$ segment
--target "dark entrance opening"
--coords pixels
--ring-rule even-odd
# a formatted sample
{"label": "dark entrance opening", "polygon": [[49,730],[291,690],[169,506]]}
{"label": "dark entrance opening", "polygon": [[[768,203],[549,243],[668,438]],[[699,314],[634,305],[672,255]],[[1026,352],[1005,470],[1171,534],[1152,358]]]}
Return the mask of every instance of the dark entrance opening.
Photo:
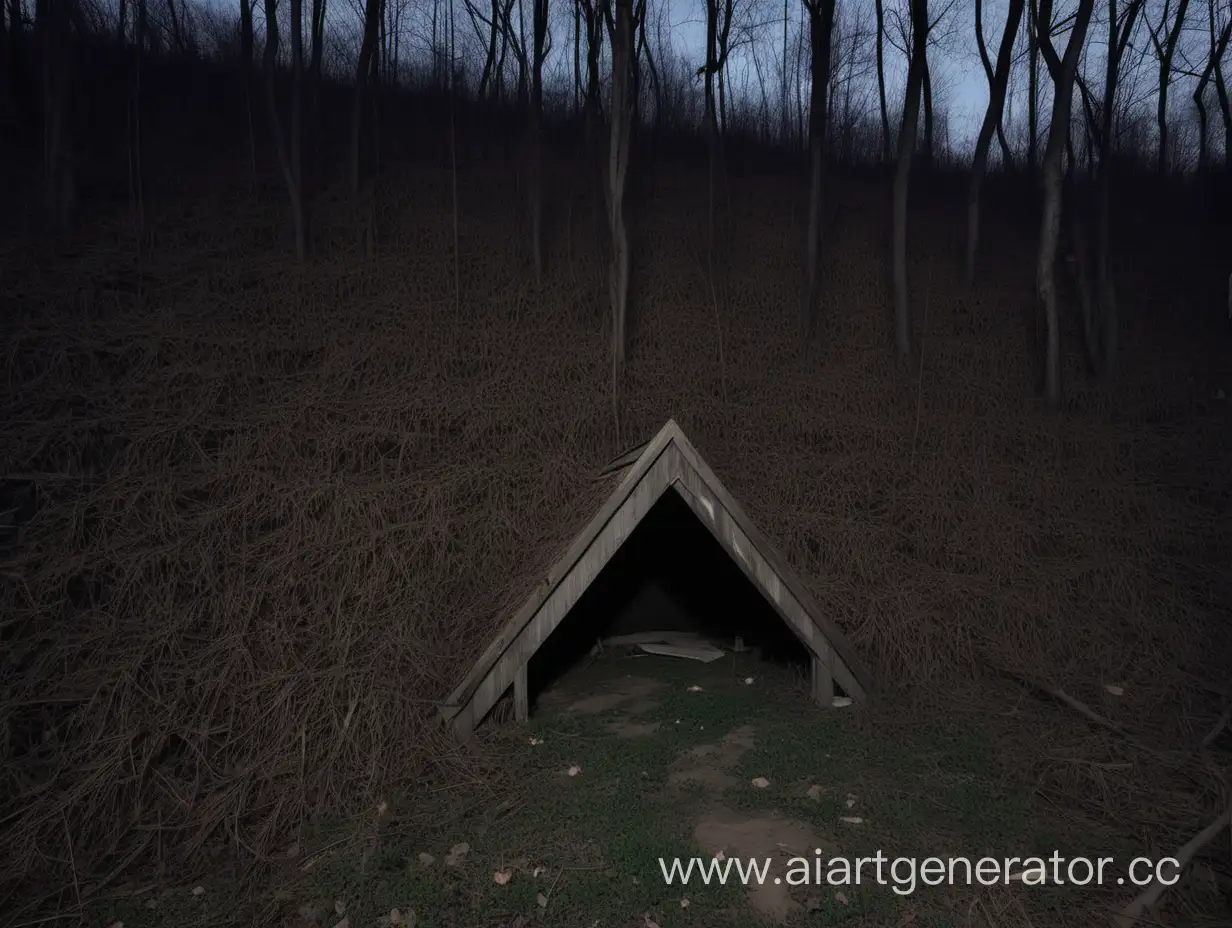
{"label": "dark entrance opening", "polygon": [[675,490],[669,487],[628,537],[565,618],[531,658],[528,667],[528,689],[532,712],[537,696],[570,669],[585,661],[597,642],[614,636],[651,631],[691,632],[730,651],[738,635],[746,647],[760,649],[761,659],[798,667],[808,676],[811,655],[792,629]]}

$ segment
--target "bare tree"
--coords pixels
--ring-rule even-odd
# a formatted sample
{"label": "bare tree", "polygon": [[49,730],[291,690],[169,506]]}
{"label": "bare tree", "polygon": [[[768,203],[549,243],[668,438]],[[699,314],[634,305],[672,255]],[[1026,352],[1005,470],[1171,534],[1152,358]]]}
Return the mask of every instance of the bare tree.
{"label": "bare tree", "polygon": [[1038,0],[1028,0],[1027,38],[1028,43],[1028,133],[1027,171],[1029,177],[1033,179],[1038,163],[1038,109],[1039,89],[1038,68],[1039,54],[1038,29],[1039,17]]}
{"label": "bare tree", "polygon": [[1046,339],[1044,381],[1045,395],[1050,405],[1057,406],[1061,401],[1059,319],[1055,275],[1056,256],[1061,220],[1062,196],[1062,158],[1069,136],[1074,78],[1093,8],[1094,0],[1079,0],[1064,57],[1059,61],[1051,42],[1052,0],[1040,0],[1036,28],[1037,43],[1054,78],[1053,109],[1042,166],[1043,208],[1037,266],[1037,295],[1046,320]]}
{"label": "bare tree", "polygon": [[1075,226],[1074,243],[1076,250],[1084,344],[1090,369],[1109,378],[1115,369],[1118,346],[1119,322],[1111,262],[1111,188],[1116,152],[1114,122],[1120,67],[1145,0],[1131,0],[1119,13],[1117,0],[1109,0],[1104,92],[1098,120],[1085,85],[1081,85],[1090,139],[1088,150],[1098,151],[1098,164],[1095,173],[1095,200],[1094,207],[1095,239],[1094,264],[1092,268],[1086,241],[1089,233],[1082,223],[1083,211],[1076,206],[1072,211]]}
{"label": "bare tree", "polygon": [[35,29],[41,51],[43,120],[44,198],[48,220],[53,227],[64,230],[71,226],[74,218],[76,195],[76,177],[74,167],[74,135],[69,103],[74,73],[73,28],[73,0],[37,0],[35,11]]}
{"label": "bare tree", "polygon": [[[989,87],[990,103],[996,92],[997,74],[989,57],[983,31],[981,0],[975,0],[974,24],[977,48]],[[1001,115],[1003,111],[1005,90],[1001,90],[1002,101],[998,106],[997,120],[995,128],[1002,155],[1003,164],[1007,170],[1012,169],[1013,163],[1013,156],[1005,136]],[[1007,27],[1013,22],[1013,29],[1008,32],[1011,42],[1010,55],[1012,58],[1012,45],[1016,35],[1024,3],[1017,0],[1010,0]],[[998,69],[1000,68],[1002,51],[998,52]],[[1008,86],[1008,66],[1005,77],[1005,85]]]}
{"label": "bare tree", "polygon": [[1172,0],[1165,0],[1158,25],[1151,24],[1148,19],[1148,29],[1159,66],[1157,101],[1157,116],[1159,139],[1157,170],[1160,175],[1166,174],[1167,165],[1167,145],[1168,137],[1167,110],[1168,92],[1171,80],[1173,60],[1187,11],[1189,0],[1179,0],[1170,30],[1168,24]]}
{"label": "bare tree", "polygon": [[905,359],[911,353],[911,322],[908,300],[906,265],[906,230],[908,186],[912,160],[916,142],[928,31],[928,0],[911,0],[912,39],[902,119],[899,131],[892,201],[892,268],[895,310],[897,351],[900,358]]}
{"label": "bare tree", "polygon": [[835,6],[835,0],[804,0],[809,22],[811,53],[811,85],[809,119],[809,143],[810,187],[808,215],[805,289],[801,304],[800,324],[802,341],[807,342],[811,334],[819,289],[824,165],[828,125],[827,89],[830,83],[830,65]]}
{"label": "bare tree", "polygon": [[876,26],[876,66],[881,122],[881,146],[882,158],[885,163],[890,163],[891,137],[888,113],[885,86],[884,59],[884,42],[885,28],[883,0],[875,0]]}
{"label": "bare tree", "polygon": [[541,135],[543,88],[543,64],[551,49],[551,35],[548,23],[548,0],[532,0],[532,36],[533,46],[530,65],[531,74],[528,152],[528,190],[532,254],[537,283],[541,282],[543,270],[542,221],[543,199],[541,178],[542,172],[542,150]]}
{"label": "bare tree", "polygon": [[362,175],[362,148],[361,143],[365,94],[376,48],[382,8],[381,0],[366,0],[364,15],[364,28],[357,68],[352,108],[351,141],[351,185],[353,194],[359,194]]}
{"label": "bare tree", "polygon": [[999,49],[995,73],[987,63],[987,55],[982,37],[981,14],[981,1],[976,0],[975,9],[977,39],[989,78],[990,99],[977,141],[970,177],[967,200],[968,226],[965,283],[969,288],[973,282],[979,236],[980,194],[994,127],[999,136],[1008,161],[1008,146],[1001,131],[1002,115],[1012,60],[1013,48],[1024,8],[1024,0],[1010,0],[1005,27]]}
{"label": "bare tree", "polygon": [[610,274],[610,287],[612,358],[612,398],[614,419],[619,433],[618,390],[625,364],[627,331],[629,262],[629,246],[624,214],[624,196],[629,157],[632,106],[629,94],[632,68],[637,66],[633,54],[634,29],[633,0],[615,0],[615,15],[607,14],[607,21],[612,50],[611,112],[607,180],[607,205],[612,252]]}
{"label": "bare tree", "polygon": [[253,11],[252,0],[240,0],[240,27],[241,73],[249,141],[250,166],[252,175],[252,184],[255,191],[257,180],[257,170],[255,128],[252,101],[252,88],[253,78],[252,69],[254,49]]}
{"label": "bare tree", "polygon": [[1216,0],[1208,0],[1209,26],[1209,52],[1207,61],[1199,77],[1193,97],[1199,118],[1198,124],[1199,130],[1198,173],[1203,176],[1208,170],[1209,158],[1208,131],[1208,116],[1205,103],[1205,95],[1217,65],[1224,57],[1232,31],[1232,18],[1229,19],[1217,33]]}
{"label": "bare tree", "polygon": [[297,260],[304,261],[307,252],[306,215],[303,192],[301,155],[302,103],[300,88],[302,81],[302,0],[291,0],[292,54],[290,140],[289,144],[283,129],[278,107],[276,87],[276,67],[280,36],[277,18],[276,0],[265,0],[266,36],[263,62],[266,108],[277,156],[290,200],[295,238]]}

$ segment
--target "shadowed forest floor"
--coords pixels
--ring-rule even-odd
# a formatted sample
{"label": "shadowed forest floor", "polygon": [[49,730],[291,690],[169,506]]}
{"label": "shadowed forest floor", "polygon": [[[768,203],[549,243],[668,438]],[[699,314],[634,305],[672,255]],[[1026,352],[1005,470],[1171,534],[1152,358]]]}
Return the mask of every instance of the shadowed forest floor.
{"label": "shadowed forest floor", "polygon": [[[1065,408],[1049,413],[1034,396],[1034,220],[991,195],[979,278],[972,294],[961,291],[962,185],[939,180],[912,199],[910,270],[921,367],[895,364],[885,267],[888,184],[877,176],[832,176],[818,333],[806,352],[796,338],[804,202],[798,180],[733,171],[713,278],[706,274],[704,174],[666,159],[654,178],[637,178],[633,204],[632,346],[617,435],[611,411],[597,212],[564,159],[549,176],[547,275],[538,287],[524,257],[513,178],[469,149],[460,166],[456,267],[451,175],[427,139],[407,167],[390,167],[366,200],[327,192],[315,207],[313,259],[296,268],[277,187],[252,195],[241,162],[150,182],[144,239],[122,212],[95,216],[58,244],[10,239],[3,253],[5,493],[26,507],[20,543],[6,542],[0,600],[12,665],[0,697],[11,735],[2,768],[5,892],[25,886],[14,920],[29,916],[29,884],[63,909],[109,896],[125,860],[162,861],[164,872],[202,874],[202,862],[319,851],[329,841],[298,832],[301,819],[350,823],[349,849],[378,802],[399,795],[394,819],[439,824],[392,848],[385,890],[356,890],[353,854],[296,906],[355,894],[367,925],[387,904],[479,914],[425,924],[491,924],[537,905],[533,876],[495,888],[489,873],[519,858],[557,868],[587,855],[567,842],[600,832],[631,844],[594,851],[597,873],[573,874],[534,924],[575,924],[590,897],[616,920],[650,913],[664,925],[740,923],[733,892],[691,906],[620,883],[633,859],[687,845],[688,831],[638,832],[605,819],[634,797],[582,792],[631,789],[622,741],[594,740],[579,793],[552,794],[575,831],[488,822],[505,844],[474,837],[502,801],[545,802],[535,789],[597,722],[543,722],[544,751],[531,752],[497,734],[480,762],[457,755],[434,726],[434,703],[451,689],[513,606],[510,592],[546,565],[602,463],[675,417],[752,519],[780,546],[906,713],[861,729],[844,716],[803,722],[814,734],[776,768],[775,745],[793,741],[797,714],[746,706],[764,752],[723,802],[753,809],[747,774],[777,781],[822,774],[827,745],[846,759],[825,785],[876,799],[875,835],[925,847],[947,835],[913,805],[933,796],[961,841],[992,848],[1044,838],[1170,854],[1225,808],[1232,732],[1198,747],[1228,704],[1229,602],[1230,342],[1221,289],[1227,234],[1172,213],[1124,210],[1116,268],[1124,321],[1121,372],[1109,388],[1088,384],[1067,312]],[[1077,924],[1114,899],[1085,895],[1080,903],[1002,890],[944,924]],[[459,839],[472,843],[478,883],[409,874],[420,850],[440,857]],[[1005,680],[1002,670],[1060,688],[1131,731],[1132,740]],[[850,895],[851,924],[890,924],[909,904],[884,892]],[[1216,911],[1223,889],[1171,894],[1170,923]],[[930,764],[927,781],[896,795],[890,784],[911,757]],[[646,750],[663,760],[693,743],[676,733]],[[1203,858],[1217,882],[1230,876],[1225,844]],[[705,737],[737,729],[720,703]],[[949,734],[938,740],[903,727],[923,717]],[[791,815],[812,801],[785,791],[774,800]],[[809,827],[836,828],[828,799]],[[483,804],[459,814],[454,790]],[[1008,796],[1004,820],[985,800]],[[825,923],[843,914],[825,899]]]}

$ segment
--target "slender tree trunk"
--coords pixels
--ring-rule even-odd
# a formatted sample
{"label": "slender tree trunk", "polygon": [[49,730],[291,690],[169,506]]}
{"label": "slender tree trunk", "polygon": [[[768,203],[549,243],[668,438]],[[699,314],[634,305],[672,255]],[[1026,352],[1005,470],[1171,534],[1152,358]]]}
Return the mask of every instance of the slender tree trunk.
{"label": "slender tree trunk", "polygon": [[807,342],[811,336],[819,293],[823,206],[824,154],[828,128],[827,117],[827,91],[830,79],[830,66],[835,0],[806,0],[809,24],[812,59],[809,138],[810,186],[806,260],[806,283],[801,306],[800,326],[802,342]]}
{"label": "slender tree trunk", "polygon": [[1186,16],[1189,0],[1179,0],[1176,15],[1172,26],[1161,43],[1159,36],[1167,26],[1168,4],[1165,4],[1158,32],[1152,30],[1151,36],[1159,61],[1159,74],[1157,100],[1157,116],[1159,140],[1157,171],[1162,178],[1167,172],[1167,155],[1168,133],[1167,112],[1168,92],[1171,80],[1173,59]]}
{"label": "slender tree trunk", "polygon": [[1033,180],[1038,166],[1037,148],[1039,131],[1038,126],[1038,72],[1039,46],[1038,39],[1039,19],[1038,0],[1029,0],[1029,12],[1027,25],[1029,82],[1028,93],[1028,145],[1027,160],[1028,174]]}
{"label": "slender tree trunk", "polygon": [[[266,108],[278,160],[290,200],[295,237],[297,258],[302,262],[306,253],[306,241],[302,194],[302,190],[297,181],[295,156],[291,150],[298,145],[293,139],[289,149],[278,110],[276,87],[276,65],[280,36],[277,18],[276,0],[265,0],[266,14],[266,41],[263,62]],[[295,64],[297,44],[302,52],[302,33],[295,28],[302,25],[302,0],[291,0],[292,6],[293,79],[292,98],[292,135],[299,127],[299,120],[295,113],[298,102],[298,92],[294,85],[298,84],[302,69],[302,54],[298,70]]]}
{"label": "slender tree trunk", "polygon": [[612,247],[610,278],[610,300],[612,315],[612,389],[613,411],[619,423],[618,391],[624,369],[627,347],[629,245],[623,210],[625,186],[629,157],[629,135],[631,127],[631,101],[628,93],[632,66],[633,28],[633,0],[615,0],[615,15],[609,26],[612,51],[611,118],[607,179],[607,205]]}
{"label": "slender tree trunk", "polygon": [[927,58],[927,45],[925,45],[921,84],[922,88],[923,119],[923,132],[922,161],[925,166],[931,167],[934,159],[934,129],[933,106],[930,69]]}
{"label": "slender tree trunk", "polygon": [[906,264],[906,236],[908,185],[918,126],[927,39],[928,9],[927,0],[911,0],[912,47],[908,71],[903,114],[898,139],[896,166],[893,189],[892,220],[892,267],[895,309],[897,351],[900,359],[906,359],[911,353],[911,320],[908,299]]}
{"label": "slender tree trunk", "polygon": [[311,19],[311,53],[309,69],[309,107],[310,133],[309,156],[311,167],[308,173],[312,183],[305,183],[305,188],[314,189],[321,183],[323,172],[322,166],[323,162],[323,117],[321,95],[322,86],[323,34],[326,11],[326,0],[312,0]]}
{"label": "slender tree trunk", "polygon": [[251,0],[240,0],[240,33],[242,78],[245,108],[247,120],[251,175],[251,181],[254,192],[257,185],[257,161],[252,99],[252,85],[253,81],[252,68],[254,49],[252,6]]}
{"label": "slender tree trunk", "polygon": [[[1061,381],[1059,315],[1055,276],[1055,266],[1062,207],[1062,157],[1069,135],[1073,85],[1078,61],[1091,17],[1094,0],[1079,0],[1064,58],[1055,68],[1053,112],[1042,166],[1043,206],[1037,268],[1037,294],[1046,320],[1045,396],[1051,406],[1059,406],[1061,399]],[[1052,0],[1042,0],[1037,27],[1042,51],[1052,59],[1056,58],[1045,26],[1051,21]]]}
{"label": "slender tree trunk", "polygon": [[[968,228],[966,262],[966,287],[972,286],[979,238],[980,196],[994,127],[1000,132],[1014,45],[1024,8],[1024,0],[1009,0],[1007,19],[999,49],[995,71],[990,70],[990,99],[977,141],[968,189],[967,204]],[[979,21],[981,3],[976,0],[977,35],[983,34]],[[982,37],[978,43],[983,48]]]}
{"label": "slender tree trunk", "polygon": [[1222,60],[1232,34],[1232,18],[1225,25],[1216,40],[1213,35],[1213,16],[1212,19],[1212,49],[1207,63],[1201,75],[1193,97],[1200,115],[1199,173],[1204,174],[1208,168],[1207,114],[1204,102],[1204,94],[1218,63]]}
{"label": "slender tree trunk", "polygon": [[363,113],[366,86],[372,67],[373,58],[377,42],[381,13],[381,0],[366,0],[364,22],[364,29],[356,75],[356,79],[352,110],[351,141],[351,185],[353,194],[359,194],[362,175],[362,135]]}
{"label": "slender tree trunk", "polygon": [[76,180],[74,166],[74,133],[69,103],[74,75],[72,37],[72,22],[74,15],[70,0],[40,0],[36,6],[36,28],[42,48],[44,153],[44,188],[45,206],[50,226],[64,232],[73,224],[76,202]]}
{"label": "slender tree trunk", "polygon": [[541,283],[543,271],[542,215],[543,210],[541,177],[542,165],[541,131],[543,86],[542,77],[543,64],[549,50],[548,37],[548,0],[533,0],[532,13],[533,46],[531,67],[530,110],[530,175],[528,189],[530,200],[530,228],[533,259],[537,284]]}
{"label": "slender tree trunk", "polygon": [[[990,103],[995,93],[996,73],[989,58],[983,32],[981,0],[975,0],[975,8],[974,17],[977,48],[989,87]],[[1002,155],[1004,169],[1009,172],[1013,167],[1012,153],[1004,134],[1003,123],[1004,95],[999,111],[995,129]],[[1018,3],[1019,13],[1017,20],[1021,18],[1022,3]],[[1015,31],[1011,36],[1011,43],[1016,37],[1016,24]],[[997,65],[1000,66],[1000,52]],[[1015,5],[1011,2],[1011,12]]]}
{"label": "slender tree trunk", "polygon": [[881,143],[882,159],[884,163],[889,164],[891,155],[891,137],[886,96],[884,68],[884,15],[883,0],[875,0],[876,28],[876,68],[879,98],[881,125]]}

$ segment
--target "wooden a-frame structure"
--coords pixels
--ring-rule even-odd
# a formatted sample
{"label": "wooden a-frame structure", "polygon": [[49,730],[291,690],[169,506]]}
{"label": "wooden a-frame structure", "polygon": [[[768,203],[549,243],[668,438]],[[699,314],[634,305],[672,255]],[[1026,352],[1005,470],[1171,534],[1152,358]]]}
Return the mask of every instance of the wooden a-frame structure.
{"label": "wooden a-frame structure", "polygon": [[796,635],[811,655],[812,696],[819,705],[831,706],[836,683],[855,703],[867,700],[872,682],[843,633],[823,615],[804,586],[737,505],[674,421],[670,419],[652,440],[612,461],[600,476],[627,471],[612,494],[483,653],[467,675],[440,708],[442,718],[465,736],[475,729],[509,687],[514,689],[515,719],[526,720],[529,708],[527,669],[530,658],[557,627],[663,493],[677,492]]}

